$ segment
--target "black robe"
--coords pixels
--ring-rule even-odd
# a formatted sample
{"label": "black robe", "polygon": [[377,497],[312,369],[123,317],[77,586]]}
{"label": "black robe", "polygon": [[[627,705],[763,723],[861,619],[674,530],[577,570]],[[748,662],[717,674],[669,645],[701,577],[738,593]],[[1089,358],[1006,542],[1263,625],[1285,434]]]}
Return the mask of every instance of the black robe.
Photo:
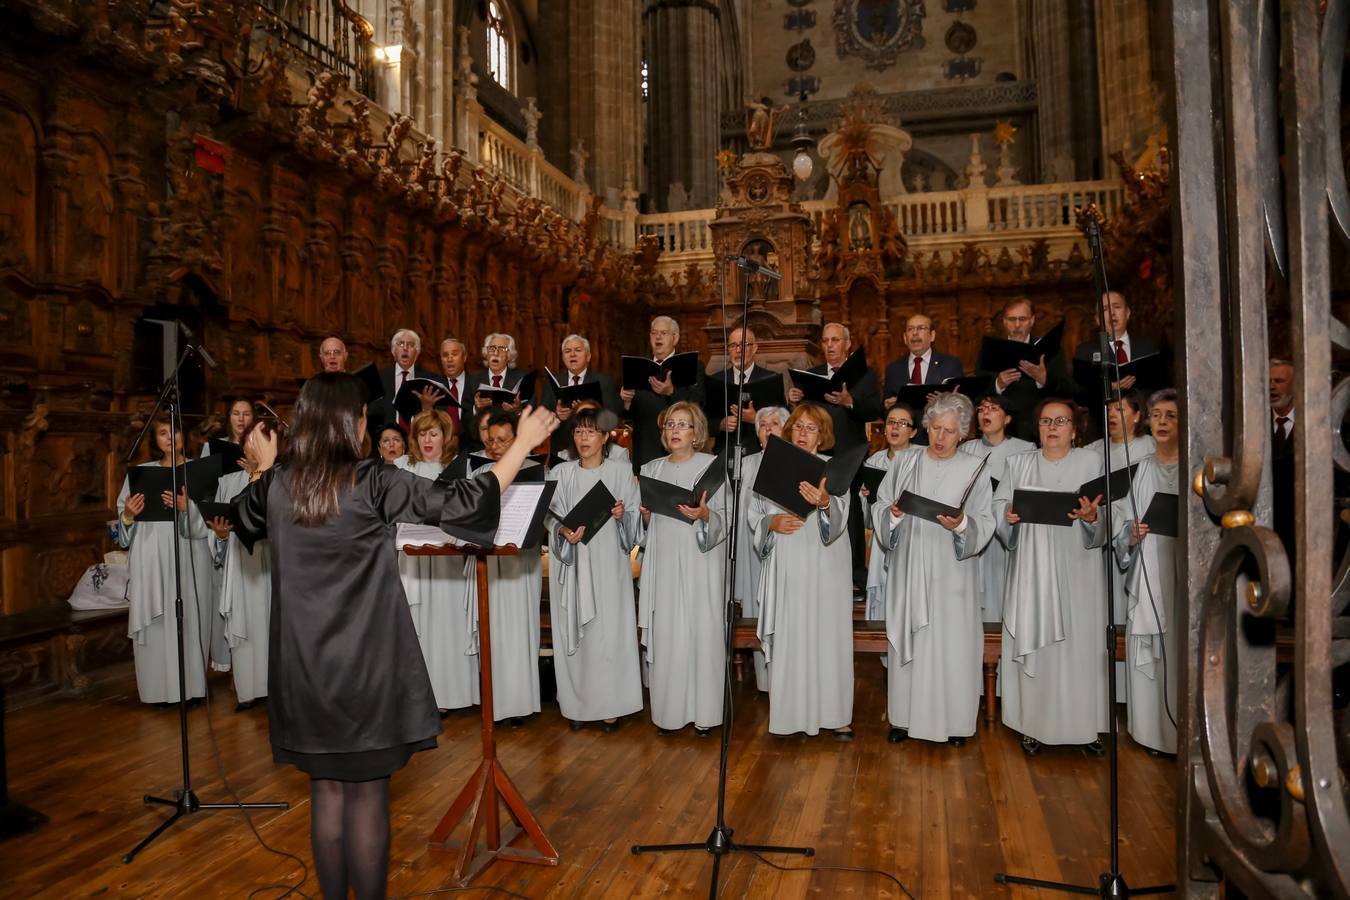
{"label": "black robe", "polygon": [[273,558],[268,705],[270,736],[278,760],[295,762],[294,754],[361,754],[421,743],[431,745],[442,726],[399,574],[394,532],[397,522],[435,524],[463,539],[490,546],[500,512],[500,489],[490,471],[441,489],[431,481],[373,460],[358,463],[354,485],[342,493],[339,514],[317,528],[295,524],[284,466],[271,469],[235,498],[236,532],[245,543],[270,537]]}

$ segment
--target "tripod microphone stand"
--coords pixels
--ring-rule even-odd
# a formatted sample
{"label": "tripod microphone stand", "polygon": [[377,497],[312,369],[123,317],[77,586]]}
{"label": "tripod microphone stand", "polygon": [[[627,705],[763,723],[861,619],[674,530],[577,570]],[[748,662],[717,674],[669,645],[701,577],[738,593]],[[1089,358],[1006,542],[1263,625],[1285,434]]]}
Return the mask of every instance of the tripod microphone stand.
{"label": "tripod microphone stand", "polygon": [[[1106,530],[1106,544],[1102,556],[1106,579],[1106,647],[1108,702],[1109,842],[1109,870],[1101,874],[1096,886],[1050,881],[1001,873],[995,875],[995,883],[1027,886],[1075,894],[1094,895],[1104,898],[1127,898],[1131,896],[1169,893],[1175,890],[1174,884],[1129,888],[1120,868],[1119,773],[1119,735],[1117,709],[1117,685],[1115,655],[1116,641],[1114,616],[1115,574],[1113,506],[1111,494],[1111,440],[1108,432],[1102,440],[1103,470],[1107,477],[1105,500],[1100,509],[1098,527]],[[1096,209],[1090,209],[1087,215],[1087,235],[1094,259],[1094,279],[1097,290],[1102,329],[1098,334],[1099,346],[1094,363],[1101,376],[1100,404],[1103,424],[1108,421],[1111,403],[1120,401],[1118,364],[1114,347],[1119,336],[1115,333],[1110,315],[1102,307],[1102,301],[1109,291]]]}
{"label": "tripod microphone stand", "polygon": [[128,466],[151,429],[160,409],[167,409],[170,428],[170,475],[174,502],[172,508],[173,540],[173,561],[175,585],[174,609],[177,644],[177,669],[182,788],[171,798],[144,795],[144,805],[160,805],[173,807],[173,814],[157,826],[130,851],[122,857],[123,864],[128,864],[146,847],[182,817],[207,809],[289,809],[287,802],[243,803],[201,803],[193,790],[191,779],[187,716],[184,625],[184,609],[180,547],[182,542],[181,515],[178,505],[180,466],[176,463],[179,436],[182,432],[181,397],[179,391],[179,372],[189,356],[195,353],[214,368],[214,362],[203,348],[186,341],[183,351],[161,390],[158,398],[141,431],[122,461]]}
{"label": "tripod microphone stand", "polygon": [[[714,900],[718,897],[720,867],[723,857],[732,852],[778,853],[814,856],[814,848],[736,843],[733,839],[733,829],[727,824],[725,813],[730,735],[732,724],[732,660],[734,652],[735,612],[734,585],[738,553],[737,542],[742,484],[743,449],[740,440],[744,404],[738,395],[734,430],[728,433],[735,436],[728,521],[727,560],[724,576],[724,636],[725,642],[724,691],[718,783],[716,824],[703,842],[650,845],[634,844],[630,850],[635,855],[656,852],[682,852],[705,851],[712,854],[713,862],[708,898]],[[760,274],[775,280],[782,280],[780,274],[742,256],[725,257],[748,274]],[[742,374],[745,366],[746,333],[748,328],[749,283],[747,278],[742,293],[740,358]],[[724,408],[729,408],[730,381],[724,379]]]}

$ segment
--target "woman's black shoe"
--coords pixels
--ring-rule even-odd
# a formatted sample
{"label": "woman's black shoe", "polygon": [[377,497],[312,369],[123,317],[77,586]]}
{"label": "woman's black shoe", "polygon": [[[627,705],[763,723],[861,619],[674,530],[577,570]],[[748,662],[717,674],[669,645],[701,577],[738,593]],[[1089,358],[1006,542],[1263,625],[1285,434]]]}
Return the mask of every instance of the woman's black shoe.
{"label": "woman's black shoe", "polygon": [[617,719],[616,721],[602,723],[601,730],[605,733],[614,733],[618,731],[620,727],[620,723]]}
{"label": "woman's black shoe", "polygon": [[1105,755],[1105,749],[1102,741],[1099,739],[1085,745],[1085,749],[1099,757]]}
{"label": "woman's black shoe", "polygon": [[583,730],[585,723],[577,720],[569,720],[569,726],[571,730],[575,732]]}
{"label": "woman's black shoe", "polygon": [[711,732],[712,728],[704,728],[695,726],[695,732],[699,737],[708,736]]}
{"label": "woman's black shoe", "polygon": [[679,728],[675,729],[670,729],[662,728],[658,727],[658,734],[664,736],[672,735],[679,733],[682,729]]}
{"label": "woman's black shoe", "polygon": [[906,729],[898,727],[892,727],[888,735],[888,742],[895,744],[900,743],[908,739],[909,735]]}
{"label": "woman's black shoe", "polygon": [[956,736],[948,738],[948,742],[951,746],[958,747],[964,747],[966,740],[964,737]]}
{"label": "woman's black shoe", "polygon": [[523,726],[526,722],[526,717],[520,716],[515,717],[510,717],[504,720],[504,724],[510,727],[518,727]]}
{"label": "woman's black shoe", "polygon": [[1041,742],[1033,738],[1027,736],[1023,736],[1021,746],[1024,753],[1028,756],[1035,756],[1041,751],[1042,747]]}
{"label": "woman's black shoe", "polygon": [[253,708],[257,702],[255,699],[250,701],[242,701],[237,703],[235,710],[237,712],[245,711]]}
{"label": "woman's black shoe", "polygon": [[854,739],[854,733],[851,729],[847,731],[833,731],[833,740],[840,742],[852,742]]}

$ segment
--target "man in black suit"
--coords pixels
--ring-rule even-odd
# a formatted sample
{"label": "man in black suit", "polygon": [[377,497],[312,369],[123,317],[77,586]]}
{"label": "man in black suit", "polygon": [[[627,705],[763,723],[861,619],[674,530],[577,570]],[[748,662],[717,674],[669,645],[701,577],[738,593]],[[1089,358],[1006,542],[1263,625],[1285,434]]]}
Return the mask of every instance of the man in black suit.
{"label": "man in black suit", "polygon": [[[659,381],[653,377],[648,379],[649,385],[637,389],[621,388],[620,395],[623,407],[632,423],[632,457],[635,471],[648,461],[666,454],[657,420],[665,409],[679,401],[687,401],[701,405],[703,397],[702,379],[692,386],[675,388],[669,372],[665,380]],[[652,320],[649,335],[653,361],[659,363],[663,362],[676,352],[680,336],[678,322],[667,316],[658,316]]]}
{"label": "man in black suit", "polygon": [[[485,338],[481,353],[486,368],[468,375],[467,389],[472,397],[475,411],[481,411],[495,404],[489,397],[478,393],[480,389],[518,391],[517,399],[512,402],[498,405],[510,412],[519,412],[523,405],[532,401],[534,393],[534,376],[532,372],[514,367],[518,354],[514,337],[508,334],[496,333]],[[482,443],[475,427],[471,425],[472,432],[471,439],[477,443]]]}
{"label": "man in black suit", "polygon": [[1295,417],[1294,392],[1295,370],[1293,363],[1284,359],[1272,359],[1269,364],[1269,395],[1272,417],[1272,509],[1271,528],[1284,544],[1292,569],[1295,558],[1295,510],[1294,421]]}
{"label": "man in black suit", "polygon": [[[826,395],[826,409],[831,417],[835,440],[834,452],[838,453],[867,442],[866,423],[882,418],[884,413],[875,374],[869,369],[856,384]],[[821,346],[825,362],[807,371],[831,377],[848,357],[851,349],[851,337],[848,329],[840,323],[828,323],[822,329]],[[860,503],[850,503],[849,530],[853,560],[853,578],[855,591],[863,588],[867,579],[862,509]],[[802,390],[794,386],[788,391],[788,400],[795,405],[803,400]]]}
{"label": "man in black suit", "polygon": [[895,404],[897,392],[906,385],[913,384],[938,385],[947,378],[963,376],[963,367],[960,359],[953,355],[935,351],[932,346],[936,334],[929,316],[916,313],[907,320],[905,328],[905,339],[910,352],[907,356],[890,363],[885,372],[885,394],[884,407],[888,410]]}
{"label": "man in black suit", "polygon": [[[424,378],[440,381],[434,372],[415,366],[421,347],[420,337],[411,329],[398,329],[391,339],[391,349],[394,365],[378,370],[383,387],[384,396],[368,405],[367,415],[368,427],[374,436],[385,423],[399,423],[407,434],[409,422],[401,420],[393,404],[399,389],[407,379]],[[442,395],[435,389],[417,394],[425,409]]]}
{"label": "man in black suit", "polygon": [[348,352],[344,342],[338,336],[329,336],[321,342],[318,352],[320,364],[322,372],[343,372],[347,371]]}
{"label": "man in black suit", "polygon": [[[592,383],[599,383],[601,395],[601,407],[617,414],[622,415],[623,407],[612,378],[607,374],[589,369],[592,356],[590,341],[580,334],[571,334],[563,339],[561,346],[563,371],[556,374],[566,387]],[[555,411],[561,421],[567,421],[573,410],[573,404],[564,405],[558,402],[556,389],[552,379],[546,375],[541,380],[542,385],[539,393],[540,405]],[[554,436],[561,433],[560,428]]]}
{"label": "man in black suit", "polygon": [[[757,338],[752,329],[738,327],[728,334],[727,352],[728,366],[714,376],[719,379],[725,379],[728,384],[739,385],[769,377],[776,377],[781,381],[781,374],[756,366]],[[721,453],[727,446],[729,437],[736,429],[737,397],[731,396],[732,403],[724,403],[727,399],[718,381],[709,384],[706,401],[709,412],[710,428],[716,435],[715,453]],[[755,424],[756,408],[748,403],[742,412],[741,423],[737,439],[745,456],[761,450]],[[742,341],[744,341],[744,356],[742,356]],[[729,466],[733,459],[728,453]]]}
{"label": "man in black suit", "polygon": [[[1122,364],[1160,351],[1159,344],[1145,334],[1131,335],[1128,330],[1131,313],[1127,302],[1123,295],[1113,290],[1102,294],[1098,315],[1098,328],[1107,331],[1116,361]],[[1095,336],[1078,344],[1075,353],[1075,359],[1091,360],[1100,347],[1099,338]],[[1135,387],[1135,377],[1127,374],[1119,383],[1119,391],[1129,391]],[[1087,387],[1084,394],[1093,405],[1100,405],[1096,390]]]}
{"label": "man in black suit", "polygon": [[454,423],[462,452],[477,449],[474,438],[470,436],[474,409],[473,396],[469,389],[469,376],[466,370],[468,358],[467,347],[463,341],[452,336],[444,339],[440,346],[440,357],[442,376],[438,380],[445,384],[449,403],[445,410]]}
{"label": "man in black suit", "polygon": [[[1015,437],[1034,442],[1038,441],[1038,428],[1033,419],[1033,412],[1042,399],[1054,397],[1071,398],[1077,393],[1067,374],[1062,352],[1057,352],[1048,360],[1043,354],[1036,362],[1024,361],[1018,366],[995,374],[995,391],[1003,400],[1012,418],[1012,427]],[[1031,303],[1022,297],[1006,303],[1001,317],[1006,340],[1030,344],[1036,319]]]}

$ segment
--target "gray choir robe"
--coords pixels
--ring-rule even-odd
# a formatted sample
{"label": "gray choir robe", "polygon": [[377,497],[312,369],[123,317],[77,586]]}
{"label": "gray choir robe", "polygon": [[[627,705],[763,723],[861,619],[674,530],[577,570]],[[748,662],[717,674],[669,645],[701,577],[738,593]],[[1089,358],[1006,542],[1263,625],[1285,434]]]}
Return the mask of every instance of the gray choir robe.
{"label": "gray choir robe", "polygon": [[[720,545],[727,536],[720,489],[708,498],[710,520],[687,523],[654,514],[639,533],[643,550],[639,586],[639,625],[649,667],[650,697],[653,723],[663,729],[678,729],[692,722],[696,727],[710,728],[723,722],[723,676],[725,665],[723,586],[726,562]],[[690,459],[676,464],[667,457],[654,458],[641,467],[640,473],[690,489],[716,457],[698,452]]]}
{"label": "gray choir robe", "polygon": [[[474,617],[468,607],[470,599],[467,584],[475,572],[472,558],[451,556],[408,556],[399,545],[399,572],[438,709],[459,709],[478,704],[480,700],[478,652],[473,631]],[[401,456],[395,465],[422,478],[435,480],[445,469],[438,461],[415,461]]]}
{"label": "gray choir robe", "polygon": [[[865,618],[870,621],[881,621],[885,616],[886,552],[880,541],[880,537],[873,528],[870,543],[868,562],[868,576],[866,586]],[[922,447],[909,447],[897,452],[893,458],[888,448],[872,454],[865,461],[864,465],[890,471],[898,459],[906,457],[913,453],[922,451]],[[866,527],[871,527],[876,498],[864,498],[860,490],[858,500],[862,505]],[[883,657],[883,666],[888,661]]]}
{"label": "gray choir robe", "polygon": [[[558,484],[551,501],[550,603],[557,699],[564,718],[584,722],[616,718],[640,711],[643,706],[631,555],[641,529],[640,497],[629,460],[605,458],[597,469],[583,469],[579,462],[566,462],[550,470],[547,477]],[[599,482],[603,482],[613,497],[624,504],[624,519],[616,521],[611,516],[587,543],[570,544],[559,531],[560,520]]]}
{"label": "gray choir robe", "polygon": [[[231,655],[232,675],[238,701],[244,704],[268,695],[267,681],[271,596],[271,543],[266,539],[256,542],[250,553],[232,532],[225,541],[219,541],[212,532],[211,539],[224,571],[219,606]],[[248,471],[240,470],[222,477],[218,483],[215,502],[229,502],[247,487],[250,477]],[[200,515],[195,503],[192,514]]]}
{"label": "gray choir robe", "polygon": [[[757,591],[762,564],[761,558],[753,551],[751,530],[749,524],[749,511],[754,485],[763,456],[762,452],[742,457],[742,476],[744,483],[740,496],[740,507],[737,540],[737,557],[735,577],[735,597],[741,609],[741,615],[756,619],[759,615]],[[769,691],[766,665],[763,650],[751,651],[757,687],[760,691]]]}
{"label": "gray choir robe", "polygon": [[957,531],[949,531],[937,523],[906,514],[894,520],[889,507],[906,490],[949,505],[957,506],[980,465],[979,457],[958,453],[948,460],[933,459],[923,450],[903,457],[879,487],[871,525],[887,557],[888,574],[884,589],[888,643],[888,718],[892,726],[908,729],[909,736],[936,742],[975,734],[982,686],[983,630],[980,614],[981,553],[994,535],[991,482],[981,472],[967,497],[964,522]]}
{"label": "gray choir robe", "polygon": [[[212,668],[222,671],[228,670],[232,663],[233,654],[224,617],[219,610],[223,590],[225,556],[217,552],[213,552],[213,565],[211,577],[211,606],[209,621],[211,630],[210,639],[210,655]],[[204,458],[210,455],[210,444],[206,441],[200,451],[199,458]],[[206,533],[214,551],[214,533],[207,527]],[[244,471],[236,467],[233,472],[226,471],[223,476],[229,476]],[[220,503],[220,497],[218,492],[215,500]],[[248,482],[247,476],[242,483],[246,486]]]}
{"label": "gray choir robe", "polygon": [[1127,600],[1126,623],[1126,689],[1129,700],[1128,732],[1138,743],[1160,752],[1177,753],[1177,733],[1172,718],[1177,715],[1178,650],[1177,539],[1151,533],[1133,548],[1129,543],[1132,522],[1144,516],[1156,493],[1179,493],[1178,463],[1161,464],[1151,455],[1142,460],[1132,485],[1133,497],[1118,500],[1115,507],[1115,547]]}
{"label": "gray choir robe", "polygon": [[1066,526],[1018,523],[1010,526],[1005,515],[1017,487],[1031,487],[1074,492],[1085,482],[1102,474],[1100,459],[1081,449],[1072,449],[1062,460],[1050,461],[1039,450],[1016,454],[1008,459],[1006,474],[994,496],[993,510],[1000,537],[1010,553],[1005,592],[1002,656],[1002,722],[1019,733],[1047,744],[1088,744],[1108,729],[1105,582],[1101,553],[1104,532],[1077,520]]}
{"label": "gray choir robe", "polygon": [[[117,543],[129,551],[129,608],[128,637],[132,640],[138,695],[144,703],[178,702],[179,698],[178,679],[178,643],[175,608],[173,522],[134,522],[130,527],[122,525],[121,516],[130,493],[129,478],[125,478],[117,500]],[[211,572],[214,564],[206,533],[185,521],[189,537],[179,550],[182,575],[184,663],[188,699],[205,696],[205,662],[210,649],[212,604]],[[159,497],[145,497],[147,509],[161,502]],[[142,465],[160,465],[156,461]]]}
{"label": "gray choir robe", "polygon": [[[494,712],[495,720],[528,716],[541,710],[539,671],[540,627],[540,607],[542,596],[542,558],[540,548],[522,550],[518,556],[491,557],[487,559]],[[471,645],[476,657],[478,640],[477,597],[477,576],[466,578],[465,602],[472,618]],[[469,477],[492,468],[489,464],[475,468]]]}
{"label": "gray choir robe", "polygon": [[[1003,594],[1008,558],[1008,551],[999,540],[990,540],[979,559],[981,573],[980,586],[980,597],[983,621],[990,623],[1001,622],[1003,613]],[[1004,440],[995,446],[982,437],[966,441],[960,445],[959,450],[988,461],[983,474],[989,478],[1001,482],[1005,476],[1007,458],[1011,455],[1037,449],[1033,443],[1015,437],[1005,436]]]}
{"label": "gray choir robe", "polygon": [[757,634],[764,649],[769,679],[769,731],[774,734],[817,733],[822,729],[838,729],[851,725],[853,708],[852,550],[847,533],[851,497],[847,494],[831,497],[828,509],[811,511],[801,528],[792,534],[773,533],[769,527],[773,516],[788,511],[757,493],[750,499],[749,517],[754,549],[762,561],[758,592],[759,616]]}

